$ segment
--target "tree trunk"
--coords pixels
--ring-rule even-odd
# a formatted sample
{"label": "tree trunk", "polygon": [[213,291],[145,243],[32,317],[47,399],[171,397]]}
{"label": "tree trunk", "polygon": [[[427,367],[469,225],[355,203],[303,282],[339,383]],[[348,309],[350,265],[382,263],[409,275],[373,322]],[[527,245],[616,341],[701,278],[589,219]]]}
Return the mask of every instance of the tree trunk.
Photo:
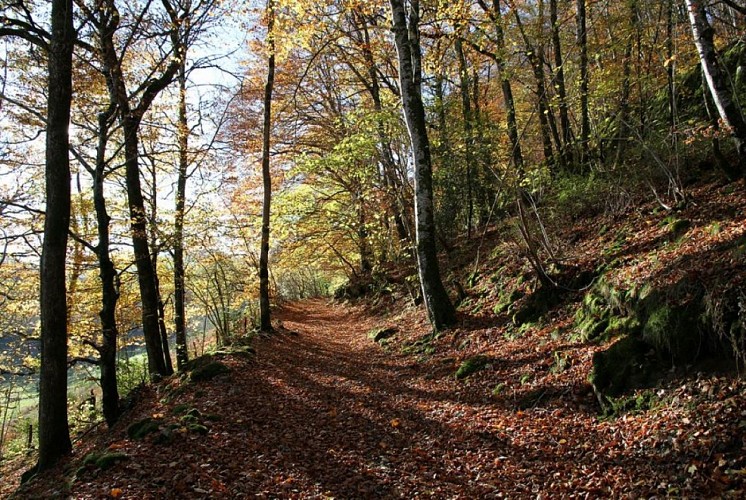
{"label": "tree trunk", "polygon": [[185,280],[184,251],[184,234],[186,187],[188,171],[188,164],[189,130],[187,118],[186,91],[186,61],[184,57],[181,63],[178,76],[179,86],[178,135],[179,152],[177,186],[174,223],[173,257],[174,267],[174,320],[175,328],[177,369],[181,371],[185,369],[188,362],[188,350],[186,336],[186,328],[185,297],[186,293]]}
{"label": "tree trunk", "polygon": [[271,129],[271,109],[275,70],[275,46],[273,30],[274,26],[274,5],[273,0],[269,0],[267,5],[268,27],[267,41],[269,50],[269,55],[267,67],[268,71],[264,95],[262,166],[263,190],[262,221],[259,270],[260,286],[260,329],[265,332],[272,331],[270,314],[269,275],[268,266],[269,250],[271,195],[270,147]]}
{"label": "tree trunk", "polygon": [[99,43],[112,101],[116,102],[124,140],[125,174],[133,247],[141,299],[143,330],[148,358],[148,367],[151,378],[169,375],[159,324],[159,293],[148,241],[147,222],[140,179],[139,152],[139,128],[142,118],[160,92],[173,81],[181,64],[184,48],[179,37],[178,27],[185,24],[189,16],[188,10],[180,14],[174,9],[169,0],[161,0],[171,22],[169,37],[178,57],[171,57],[161,75],[154,76],[141,85],[142,92],[137,106],[133,107],[123,71],[122,62],[117,52],[114,37],[121,19],[114,0],[104,0],[99,10],[104,18],[99,28]]}
{"label": "tree trunk", "polygon": [[523,176],[523,160],[517,123],[517,117],[511,82],[506,71],[506,66],[503,56],[506,52],[504,33],[502,26],[502,17],[499,0],[493,0],[493,13],[495,25],[497,47],[496,56],[496,63],[499,75],[503,97],[507,118],[506,118],[509,137],[512,149],[511,156],[513,164],[519,176]]}
{"label": "tree trunk", "polygon": [[361,48],[371,82],[365,86],[369,89],[377,117],[376,127],[382,154],[383,173],[385,180],[384,184],[388,187],[387,192],[400,246],[410,258],[414,258],[411,251],[410,244],[412,240],[408,222],[408,198],[396,173],[396,161],[392,150],[390,138],[386,134],[381,96],[377,65],[371,47],[370,36],[366,19],[361,14],[358,27],[362,32],[364,44]]}
{"label": "tree trunk", "polygon": [[125,150],[126,183],[130,218],[130,225],[141,300],[143,333],[145,341],[150,377],[164,376],[168,375],[160,332],[158,314],[158,294],[154,270],[148,241],[147,222],[140,180],[139,155],[139,140],[138,136],[139,120],[129,113],[122,116]]}
{"label": "tree trunk", "polygon": [[467,62],[465,56],[463,48],[463,44],[460,38],[456,38],[455,43],[455,48],[459,64],[459,71],[462,109],[466,170],[467,196],[467,239],[471,238],[474,213],[474,177],[473,173],[474,165],[474,157],[473,116],[471,107],[470,86]]}
{"label": "tree trunk", "polygon": [[537,48],[534,47],[527,35],[524,28],[518,11],[514,10],[515,18],[526,47],[526,56],[533,71],[537,92],[538,113],[544,158],[547,164],[553,166],[553,151],[549,118],[549,107],[545,85],[544,65],[543,54],[538,53]]}
{"label": "tree trunk", "polygon": [[558,92],[560,123],[562,131],[561,157],[565,166],[572,164],[572,152],[570,148],[572,141],[572,132],[569,117],[564,72],[564,64],[561,47],[557,8],[557,0],[550,0],[550,21],[552,28],[552,42],[554,51],[555,73],[555,84]]}
{"label": "tree trunk", "polygon": [[97,152],[93,183],[93,201],[97,219],[98,244],[96,248],[99,266],[99,271],[102,287],[102,306],[99,314],[103,337],[102,344],[99,348],[100,361],[99,361],[103,411],[105,419],[110,428],[119,418],[119,398],[117,382],[116,361],[118,330],[116,320],[116,307],[119,297],[117,281],[118,276],[110,255],[110,218],[107,212],[104,188],[106,161],[105,157],[109,133],[110,122],[117,108],[112,104],[107,111],[99,114],[98,119],[99,126]]}
{"label": "tree trunk", "polygon": [[580,93],[581,115],[580,159],[580,170],[584,169],[590,158],[590,147],[589,143],[590,133],[590,124],[588,96],[589,88],[588,57],[587,51],[586,0],[576,0],[577,18],[577,43],[579,47],[580,57]]}
{"label": "tree trunk", "polygon": [[39,410],[39,452],[38,469],[43,470],[51,467],[64,455],[70,452],[72,447],[69,433],[67,403],[67,322],[65,266],[71,205],[70,194],[69,127],[72,93],[72,58],[74,37],[73,20],[73,5],[71,0],[52,0],[51,35],[48,58],[48,88],[46,152],[46,213],[41,262],[40,318],[41,322],[41,356]]}
{"label": "tree trunk", "polygon": [[415,53],[411,44],[410,32],[418,32],[418,27],[413,21],[408,28],[403,0],[390,0],[393,17],[393,27],[399,65],[399,74],[403,109],[411,141],[414,160],[416,236],[418,267],[424,301],[430,321],[436,331],[455,323],[456,318],[455,310],[441,281],[436,249],[436,236],[433,209],[432,170],[430,146],[427,134],[424,108],[414,69],[420,66],[412,62],[419,59],[419,54]]}
{"label": "tree trunk", "polygon": [[713,42],[714,32],[707,18],[704,2],[699,0],[685,0],[688,12],[695,45],[698,51],[705,77],[712,97],[721,118],[730,129],[734,141],[738,152],[740,176],[746,175],[746,124],[739,105],[734,99],[733,93],[728,81],[727,75],[719,63]]}

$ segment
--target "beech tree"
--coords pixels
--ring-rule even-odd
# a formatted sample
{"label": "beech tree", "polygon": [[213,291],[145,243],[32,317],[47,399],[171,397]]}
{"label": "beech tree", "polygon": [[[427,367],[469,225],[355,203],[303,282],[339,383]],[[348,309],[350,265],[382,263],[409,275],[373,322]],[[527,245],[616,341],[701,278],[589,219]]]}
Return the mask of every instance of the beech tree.
{"label": "beech tree", "polygon": [[274,17],[274,0],[268,0],[266,12],[267,18],[267,46],[269,52],[267,62],[267,77],[264,94],[262,157],[261,162],[263,185],[262,219],[260,248],[259,271],[260,291],[259,295],[260,305],[260,329],[266,333],[272,330],[270,314],[269,281],[269,272],[268,268],[269,252],[270,219],[271,209],[272,187],[270,167],[270,150],[272,115],[272,96],[274,84],[275,66]]}
{"label": "beech tree", "polygon": [[430,321],[436,331],[456,323],[455,309],[442,283],[436,249],[436,238],[433,207],[432,172],[431,154],[420,87],[421,73],[421,59],[419,43],[419,1],[413,0],[410,4],[409,17],[405,9],[403,0],[390,0],[393,19],[394,36],[398,57],[402,106],[410,137],[414,162],[416,239],[418,270],[423,299]]}
{"label": "beech tree", "polygon": [[65,268],[71,205],[69,146],[69,129],[72,94],[72,59],[75,36],[73,25],[73,0],[52,0],[51,29],[48,54],[48,92],[46,152],[46,216],[44,226],[44,238],[41,261],[41,293],[40,308],[41,330],[41,363],[39,393],[39,451],[38,470],[47,469],[56,463],[60,457],[70,452],[72,447],[69,433],[67,407],[67,316]]}

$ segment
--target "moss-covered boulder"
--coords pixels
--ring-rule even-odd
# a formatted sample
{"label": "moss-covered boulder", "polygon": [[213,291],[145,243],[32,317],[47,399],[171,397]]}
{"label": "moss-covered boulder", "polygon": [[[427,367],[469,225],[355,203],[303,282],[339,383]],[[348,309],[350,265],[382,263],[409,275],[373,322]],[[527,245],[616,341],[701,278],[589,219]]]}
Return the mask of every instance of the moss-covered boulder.
{"label": "moss-covered boulder", "polygon": [[381,343],[386,340],[390,339],[398,333],[398,328],[394,327],[384,327],[382,328],[376,328],[368,332],[368,338],[377,343]]}
{"label": "moss-covered boulder", "polygon": [[93,467],[103,470],[107,469],[119,462],[127,460],[131,457],[127,455],[119,452],[94,452],[87,454],[83,461],[84,466]]}
{"label": "moss-covered boulder", "polygon": [[197,382],[208,381],[222,374],[230,372],[230,370],[226,365],[219,361],[212,361],[193,370],[190,375],[190,381]]}
{"label": "moss-covered boulder", "polygon": [[456,379],[461,380],[467,378],[473,374],[484,369],[493,361],[491,357],[482,355],[478,355],[467,359],[462,362],[454,375]]}
{"label": "moss-covered boulder", "polygon": [[653,347],[642,340],[633,336],[628,336],[617,341],[606,350],[595,353],[593,357],[593,368],[589,380],[602,406],[607,406],[609,397],[617,396],[628,389],[646,387],[656,380],[661,371],[661,367]]}
{"label": "moss-covered boulder", "polygon": [[513,323],[517,326],[538,321],[542,316],[561,303],[563,296],[563,290],[559,288],[542,285],[524,299],[524,301],[520,307],[515,313],[512,318]]}
{"label": "moss-covered boulder", "polygon": [[160,419],[154,419],[147,417],[139,421],[132,423],[127,429],[127,434],[130,439],[137,440],[143,439],[148,435],[159,431],[162,420]]}

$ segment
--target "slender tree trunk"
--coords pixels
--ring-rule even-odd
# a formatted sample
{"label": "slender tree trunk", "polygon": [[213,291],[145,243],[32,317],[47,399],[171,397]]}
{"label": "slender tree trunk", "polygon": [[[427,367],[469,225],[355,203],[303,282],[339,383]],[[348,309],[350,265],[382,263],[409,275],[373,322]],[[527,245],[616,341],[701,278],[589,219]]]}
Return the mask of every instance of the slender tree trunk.
{"label": "slender tree trunk", "polygon": [[[631,85],[631,65],[633,42],[631,33],[626,41],[623,64],[623,72],[622,93],[621,97],[617,137],[616,152],[614,163],[618,164],[623,160],[626,142],[630,131],[629,127],[630,115]],[[628,3],[630,7],[630,20],[631,26],[634,26],[636,17],[636,10],[633,5],[635,0],[629,0]]]}
{"label": "slender tree trunk", "polygon": [[262,159],[263,194],[262,221],[259,269],[260,285],[260,327],[262,331],[268,332],[272,330],[270,314],[269,281],[269,273],[268,269],[271,201],[270,141],[271,137],[271,109],[275,70],[275,46],[273,30],[274,26],[274,5],[273,0],[268,0],[267,8],[268,24],[267,42],[269,47],[268,70],[264,96],[263,138]]}
{"label": "slender tree trunk", "polygon": [[698,51],[705,76],[711,95],[722,120],[729,127],[738,152],[740,176],[746,175],[746,122],[739,106],[735,100],[726,74],[719,63],[713,40],[714,31],[708,21],[704,2],[697,0],[685,0],[688,12],[695,45]]}
{"label": "slender tree trunk", "polygon": [[[370,81],[369,88],[377,118],[376,128],[382,153],[383,172],[392,210],[392,214],[401,248],[409,249],[412,239],[407,226],[408,210],[407,196],[396,173],[396,161],[393,154],[390,140],[386,133],[384,120],[382,115],[383,109],[377,65],[371,47],[370,36],[366,19],[360,14],[359,27],[363,34],[363,44],[361,48],[368,71]],[[408,250],[409,257],[414,258],[413,254]]]}
{"label": "slender tree trunk", "polygon": [[564,63],[561,49],[560,30],[558,21],[557,0],[550,0],[550,21],[552,28],[552,42],[554,51],[555,77],[554,79],[558,94],[559,105],[560,123],[562,134],[561,156],[565,166],[572,164],[572,151],[570,147],[573,140],[573,135],[569,118],[564,72]]}
{"label": "slender tree trunk", "polygon": [[580,85],[581,119],[580,156],[580,168],[584,169],[590,158],[590,147],[589,143],[590,133],[590,124],[588,96],[589,88],[588,56],[587,51],[587,37],[586,0],[576,0],[577,18],[577,43],[579,47],[580,57]]}
{"label": "slender tree trunk", "polygon": [[41,322],[41,357],[39,411],[39,470],[50,468],[64,455],[70,452],[72,447],[69,433],[67,403],[67,320],[65,266],[71,205],[69,151],[69,126],[72,95],[72,58],[74,37],[72,0],[52,0],[51,37],[48,58],[48,86],[46,156],[46,213],[41,262],[40,318]]}
{"label": "slender tree trunk", "polygon": [[122,115],[125,150],[126,181],[130,219],[131,233],[141,299],[143,332],[148,356],[148,366],[151,377],[168,375],[160,333],[158,313],[158,294],[155,273],[148,240],[147,225],[147,220],[141,186],[139,162],[139,140],[138,136],[139,122],[137,118],[132,117],[131,113]]}
{"label": "slender tree trunk", "polygon": [[394,36],[398,55],[400,84],[404,114],[412,145],[415,170],[415,205],[418,267],[424,301],[430,321],[436,331],[455,323],[456,318],[455,310],[441,281],[436,249],[436,236],[433,209],[432,168],[430,146],[427,134],[424,108],[414,68],[419,68],[419,54],[413,51],[410,35],[413,31],[418,33],[418,27],[412,18],[408,29],[403,0],[390,0],[393,17]]}
{"label": "slender tree trunk", "polygon": [[668,0],[667,17],[667,39],[666,43],[667,55],[667,86],[669,106],[669,124],[672,135],[675,135],[676,118],[677,112],[677,107],[675,91],[675,80],[674,80],[676,64],[674,58],[674,24],[675,4],[675,0]]}
{"label": "slender tree trunk", "polygon": [[466,169],[467,195],[467,238],[470,239],[472,231],[474,212],[474,157],[473,116],[471,107],[469,73],[467,63],[463,48],[463,44],[460,38],[456,38],[455,43],[455,48],[459,64],[460,87],[461,93],[465,155]]}
{"label": "slender tree trunk", "polygon": [[186,91],[186,62],[185,57],[181,63],[178,76],[179,88],[178,133],[179,154],[176,199],[175,207],[173,253],[174,271],[174,315],[176,350],[177,369],[181,371],[185,369],[188,362],[188,350],[186,336],[186,325],[185,300],[186,292],[184,254],[184,233],[186,194],[186,187],[189,161],[188,157],[189,137],[189,130],[187,118]]}
{"label": "slender tree trunk", "polygon": [[114,37],[121,19],[114,0],[104,0],[99,9],[103,19],[98,34],[106,76],[111,82],[109,87],[112,101],[117,104],[124,140],[125,174],[133,247],[141,299],[143,330],[148,358],[148,367],[151,378],[169,375],[170,371],[166,363],[159,322],[159,295],[157,279],[148,242],[147,221],[140,179],[139,150],[139,127],[143,117],[158,94],[172,82],[179,69],[184,48],[179,35],[178,27],[183,26],[188,16],[188,9],[181,17],[168,0],[160,0],[169,17],[171,42],[178,56],[170,59],[162,73],[144,83],[137,106],[133,108],[123,72],[122,61],[117,53]]}
{"label": "slender tree trunk", "polygon": [[500,80],[506,114],[507,127],[512,150],[511,155],[513,164],[519,176],[523,176],[523,160],[517,123],[517,117],[511,82],[506,70],[506,66],[503,55],[506,51],[504,33],[502,25],[502,16],[500,8],[500,0],[493,0],[493,13],[496,33],[497,51],[496,64]]}
{"label": "slender tree trunk", "polygon": [[117,108],[112,104],[106,111],[99,114],[98,119],[99,131],[96,162],[93,179],[93,200],[97,221],[98,242],[96,250],[102,287],[102,306],[99,314],[103,337],[102,344],[98,349],[100,357],[99,361],[103,411],[105,420],[110,427],[119,419],[119,398],[117,382],[116,361],[118,330],[116,320],[116,308],[119,297],[117,272],[110,256],[110,217],[107,211],[104,187],[106,164],[106,153],[110,124]]}
{"label": "slender tree trunk", "polygon": [[533,46],[525,31],[518,11],[514,10],[515,18],[526,47],[526,55],[533,72],[537,91],[538,115],[543,148],[544,159],[548,165],[552,166],[554,154],[552,145],[551,132],[548,115],[549,115],[549,106],[545,84],[544,65],[543,56],[537,52],[537,48]]}

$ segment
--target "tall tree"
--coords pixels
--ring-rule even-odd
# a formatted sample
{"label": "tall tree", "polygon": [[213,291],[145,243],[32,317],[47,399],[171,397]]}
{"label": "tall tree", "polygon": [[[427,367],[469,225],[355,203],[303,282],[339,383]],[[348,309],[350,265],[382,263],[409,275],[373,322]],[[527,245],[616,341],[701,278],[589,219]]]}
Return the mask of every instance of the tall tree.
{"label": "tall tree", "polygon": [[178,147],[178,165],[174,223],[173,248],[174,280],[174,320],[177,369],[184,370],[188,361],[188,352],[186,336],[186,289],[184,255],[184,231],[186,203],[186,188],[188,175],[189,128],[187,113],[187,90],[186,49],[178,71],[178,116],[177,125]]}
{"label": "tall tree", "polygon": [[561,46],[560,31],[560,27],[558,19],[558,0],[550,0],[550,12],[551,34],[554,57],[554,81],[557,91],[559,106],[560,123],[562,140],[561,149],[561,157],[565,166],[569,165],[572,161],[572,152],[569,146],[572,142],[572,132],[569,117],[564,71],[564,63]]}
{"label": "tall tree", "polygon": [[577,42],[580,54],[580,94],[581,116],[580,151],[580,168],[582,169],[589,160],[590,152],[590,146],[589,142],[590,136],[589,91],[588,57],[587,40],[587,27],[586,0],[576,0]]}
{"label": "tall tree", "polygon": [[720,64],[713,40],[715,31],[709,23],[704,0],[685,0],[688,12],[695,45],[697,49],[705,77],[713,100],[723,122],[729,127],[738,152],[740,171],[741,176],[746,175],[746,122],[739,105],[735,99],[727,74]]}
{"label": "tall tree", "polygon": [[[124,146],[126,181],[130,218],[131,233],[141,296],[143,329],[148,357],[148,366],[151,377],[169,375],[159,325],[159,295],[148,236],[145,206],[140,177],[139,152],[139,130],[143,118],[160,92],[172,82],[180,66],[182,55],[179,28],[192,11],[188,8],[178,12],[169,0],[162,0],[161,3],[167,15],[167,32],[171,48],[163,59],[168,62],[160,74],[154,75],[139,87],[139,96],[133,96],[128,90],[125,72],[124,56],[129,47],[127,43],[118,52],[115,34],[120,27],[121,18],[115,0],[105,0],[100,8],[108,15],[105,27],[99,31],[101,54],[107,72],[112,100],[116,102],[124,137]],[[147,13],[149,2],[137,16],[139,24]]]}
{"label": "tall tree", "polygon": [[46,150],[46,216],[44,226],[44,238],[41,261],[41,288],[40,309],[41,331],[41,365],[39,387],[39,470],[48,469],[72,449],[69,432],[67,406],[67,313],[65,267],[71,206],[70,189],[69,133],[72,93],[72,58],[75,35],[73,25],[73,0],[53,0],[51,14],[51,35],[48,54],[48,93]]}
{"label": "tall tree", "polygon": [[411,143],[414,160],[416,239],[418,268],[424,302],[431,323],[436,331],[453,324],[456,320],[455,309],[442,283],[436,251],[436,236],[433,209],[432,170],[431,155],[424,110],[419,83],[421,79],[421,65],[419,47],[418,3],[413,1],[409,23],[403,0],[390,0],[393,19],[393,28],[398,57],[402,105]]}
{"label": "tall tree", "polygon": [[262,147],[262,168],[263,190],[262,220],[259,267],[260,287],[260,327],[262,331],[268,332],[272,330],[270,312],[269,283],[269,272],[268,268],[271,204],[271,195],[272,185],[271,181],[270,160],[271,120],[272,94],[274,85],[275,65],[274,16],[275,16],[273,0],[267,0],[267,42],[269,53],[267,63],[267,77],[264,94],[263,130]]}

